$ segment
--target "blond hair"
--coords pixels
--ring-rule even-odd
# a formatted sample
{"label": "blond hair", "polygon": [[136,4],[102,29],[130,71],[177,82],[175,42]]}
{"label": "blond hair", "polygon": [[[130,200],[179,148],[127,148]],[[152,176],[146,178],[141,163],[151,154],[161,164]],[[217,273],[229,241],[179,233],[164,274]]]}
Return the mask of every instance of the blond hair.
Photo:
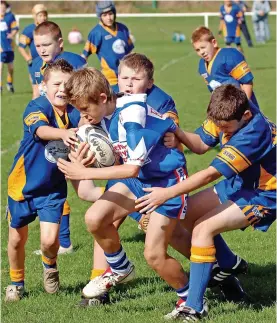
{"label": "blond hair", "polygon": [[60,27],[55,23],[51,21],[45,21],[38,25],[34,30],[34,35],[38,35],[42,36],[48,34],[49,34],[53,37],[51,38],[57,41],[61,38],[62,38],[62,33]]}
{"label": "blond hair", "polygon": [[124,57],[120,62],[118,70],[120,74],[122,66],[126,66],[131,69],[132,69],[136,72],[138,72],[142,70],[146,73],[149,80],[153,79],[154,70],[154,66],[153,64],[145,55],[137,53],[132,52]]}
{"label": "blond hair", "polygon": [[66,94],[73,105],[77,102],[82,105],[87,105],[89,102],[99,104],[100,94],[105,93],[107,96],[108,101],[111,101],[114,95],[113,91],[104,75],[97,69],[92,67],[89,67],[74,71],[72,75],[66,84],[65,89]]}
{"label": "blond hair", "polygon": [[61,71],[62,73],[66,73],[71,74],[73,71],[73,66],[63,59],[59,59],[55,61],[55,62],[47,64],[47,66],[44,72],[44,74],[43,79],[45,83],[47,82],[50,76],[50,73],[54,71]]}

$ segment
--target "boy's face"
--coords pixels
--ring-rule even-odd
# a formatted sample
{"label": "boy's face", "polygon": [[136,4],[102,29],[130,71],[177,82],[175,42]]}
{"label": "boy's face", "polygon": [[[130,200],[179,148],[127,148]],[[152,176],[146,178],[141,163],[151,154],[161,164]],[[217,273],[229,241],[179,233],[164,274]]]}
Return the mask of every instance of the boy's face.
{"label": "boy's face", "polygon": [[47,21],[47,19],[48,17],[46,12],[40,12],[36,15],[35,22],[37,25],[38,25],[46,21]]}
{"label": "boy's face", "polygon": [[213,58],[218,49],[218,45],[216,40],[214,39],[210,40],[212,41],[202,40],[200,40],[192,44],[198,56],[202,58],[207,62],[210,62]]}
{"label": "boy's face", "polygon": [[68,102],[67,96],[66,95],[64,91],[65,85],[66,81],[67,82],[71,75],[70,73],[64,73],[60,71],[51,71],[48,79],[44,84],[46,92],[46,95],[49,100],[54,107],[62,108],[66,106]]}
{"label": "boy's face", "polygon": [[100,123],[105,116],[108,115],[107,108],[107,96],[104,94],[100,94],[100,96],[99,103],[95,103],[89,102],[85,105],[82,103],[74,102],[74,106],[80,111],[81,117],[82,118],[84,118],[85,122],[88,123],[92,124],[96,124]]}
{"label": "boy's face", "polygon": [[61,52],[63,47],[63,39],[61,38],[57,40],[54,39],[51,34],[45,34],[43,35],[34,35],[34,41],[36,48],[37,52],[44,62],[49,63],[53,61]]}
{"label": "boy's face", "polygon": [[4,17],[6,12],[7,7],[6,6],[4,3],[1,3],[1,17]]}
{"label": "boy's face", "polygon": [[224,121],[220,121],[216,122],[216,125],[219,127],[220,131],[224,133],[227,138],[230,138],[245,125],[252,116],[250,110],[246,110],[243,116],[240,121],[236,120]]}
{"label": "boy's face", "polygon": [[113,12],[111,11],[110,11],[103,13],[101,16],[101,20],[104,25],[108,27],[112,27],[115,21],[115,16]]}
{"label": "boy's face", "polygon": [[229,0],[224,0],[224,4],[227,6],[231,6],[232,4],[232,0],[231,1]]}
{"label": "boy's face", "polygon": [[124,65],[122,65],[118,77],[118,81],[119,91],[122,92],[130,94],[135,94],[144,93],[153,86],[153,80],[149,80],[147,75],[143,69],[136,71],[135,70]]}

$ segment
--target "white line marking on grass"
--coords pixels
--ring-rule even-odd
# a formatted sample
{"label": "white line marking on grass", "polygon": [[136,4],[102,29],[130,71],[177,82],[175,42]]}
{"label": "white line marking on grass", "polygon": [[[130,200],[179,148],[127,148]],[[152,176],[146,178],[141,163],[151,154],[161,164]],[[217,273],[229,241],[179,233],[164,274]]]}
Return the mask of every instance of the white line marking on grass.
{"label": "white line marking on grass", "polygon": [[161,67],[160,71],[164,71],[165,70],[169,67],[177,63],[185,58],[189,57],[190,56],[195,52],[192,51],[178,58],[173,59],[169,61],[169,62],[165,64]]}
{"label": "white line marking on grass", "polygon": [[17,141],[13,144],[7,149],[3,150],[1,150],[0,154],[3,155],[10,152],[11,151],[19,146],[20,142],[20,140]]}

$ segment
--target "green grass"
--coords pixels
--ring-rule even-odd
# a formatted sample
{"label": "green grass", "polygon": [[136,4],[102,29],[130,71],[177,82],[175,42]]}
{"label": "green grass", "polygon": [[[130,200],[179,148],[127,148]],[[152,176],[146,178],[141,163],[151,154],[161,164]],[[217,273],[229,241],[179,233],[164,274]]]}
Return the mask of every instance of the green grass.
{"label": "green grass", "polygon": [[[31,253],[39,247],[39,224],[37,220],[30,225],[29,240],[26,246],[26,279],[27,297],[17,304],[2,304],[2,323],[95,322],[127,322],[131,320],[135,323],[162,322],[162,316],[172,310],[176,297],[175,293],[149,269],[143,257],[144,236],[137,228],[136,223],[128,219],[120,230],[123,244],[130,258],[136,265],[138,277],[134,283],[117,289],[111,293],[113,304],[102,308],[92,308],[83,310],[75,307],[80,298],[80,291],[88,279],[91,267],[92,239],[86,230],[83,218],[88,205],[77,198],[70,186],[69,199],[72,209],[71,224],[72,240],[77,253],[59,258],[59,266],[61,277],[61,291],[56,295],[48,295],[43,292],[41,259]],[[136,51],[144,53],[153,60],[155,67],[155,83],[173,96],[179,112],[182,128],[192,132],[204,119],[210,95],[202,79],[197,73],[198,60],[188,40],[183,43],[175,43],[170,40],[174,31],[182,31],[188,39],[194,28],[203,23],[203,18],[127,18],[120,20],[128,25],[136,39]],[[276,231],[273,225],[267,234],[257,232],[253,233],[250,229],[245,232],[237,231],[223,235],[234,251],[250,262],[250,274],[242,278],[245,288],[253,300],[252,304],[243,305],[221,302],[217,295],[208,294],[210,309],[208,322],[241,322],[275,322],[275,239]],[[4,90],[2,97],[2,219],[2,298],[4,294],[4,288],[9,282],[7,252],[6,246],[8,227],[4,218],[6,201],[7,176],[22,135],[22,114],[31,97],[31,89],[28,78],[26,65],[18,52],[16,52],[15,69],[15,94],[11,95]],[[254,74],[255,92],[262,111],[273,120],[275,119],[276,85],[275,75],[276,71],[275,62],[276,53],[275,30],[276,18],[270,16],[272,40],[264,46],[255,46],[252,50],[244,46],[246,57]],[[91,19],[56,19],[62,28],[65,39],[72,26],[77,25],[85,36],[97,20]],[[207,166],[217,152],[212,151],[201,157],[187,152],[188,168],[190,174]],[[189,262],[172,250],[169,251],[184,264],[185,271],[189,269]],[[66,41],[65,46],[66,50],[81,53],[83,46],[70,46]],[[210,20],[210,27],[216,32],[218,20],[214,18]],[[100,67],[96,57],[91,57],[88,65]],[[21,20],[21,28],[32,21]]]}

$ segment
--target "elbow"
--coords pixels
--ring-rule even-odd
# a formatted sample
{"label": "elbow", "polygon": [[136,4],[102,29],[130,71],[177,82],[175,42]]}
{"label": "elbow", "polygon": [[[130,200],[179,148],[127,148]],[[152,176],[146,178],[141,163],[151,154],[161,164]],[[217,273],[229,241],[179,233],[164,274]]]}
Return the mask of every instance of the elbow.
{"label": "elbow", "polygon": [[133,166],[130,172],[130,177],[134,178],[138,177],[140,170],[140,166]]}

